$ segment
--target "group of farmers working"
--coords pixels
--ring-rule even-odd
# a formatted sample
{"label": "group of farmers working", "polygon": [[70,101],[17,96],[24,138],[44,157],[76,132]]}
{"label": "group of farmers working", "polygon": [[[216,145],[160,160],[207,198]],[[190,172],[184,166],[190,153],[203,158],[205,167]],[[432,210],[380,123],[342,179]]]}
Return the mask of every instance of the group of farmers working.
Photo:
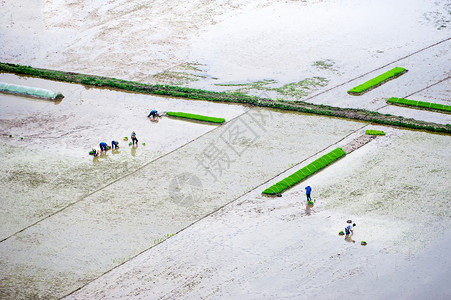
{"label": "group of farmers working", "polygon": [[[106,150],[112,149],[113,151],[119,149],[119,142],[115,140],[111,140],[111,148],[106,142],[102,142],[99,144],[99,148],[95,147],[92,147],[92,151],[91,152],[94,157],[99,157],[102,153],[108,151]],[[161,116],[159,115],[157,110],[153,109],[153,111],[152,109],[147,117],[149,118],[151,117],[154,119]],[[138,141],[135,130],[131,134],[132,145],[134,146],[135,144],[138,145]]]}

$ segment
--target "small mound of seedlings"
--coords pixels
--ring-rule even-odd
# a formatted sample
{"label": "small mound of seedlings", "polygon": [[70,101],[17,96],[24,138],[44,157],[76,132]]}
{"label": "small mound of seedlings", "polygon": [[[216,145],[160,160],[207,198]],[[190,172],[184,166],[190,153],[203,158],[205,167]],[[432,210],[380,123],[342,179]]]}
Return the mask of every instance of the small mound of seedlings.
{"label": "small mound of seedlings", "polygon": [[376,130],[367,130],[366,129],[365,134],[370,135],[385,135],[385,132],[384,131]]}
{"label": "small mound of seedlings", "polygon": [[124,141],[128,141],[128,137],[124,137],[123,139]]}
{"label": "small mound of seedlings", "polygon": [[361,245],[364,246],[368,245],[367,244],[367,242],[365,241],[361,241]]}
{"label": "small mound of seedlings", "polygon": [[428,102],[418,101],[401,98],[400,98],[393,97],[389,99],[388,98],[387,103],[397,105],[422,109],[433,110],[441,112],[451,112],[451,106],[447,105]]}
{"label": "small mound of seedlings", "polygon": [[324,168],[325,167],[346,154],[342,148],[338,148],[326,154],[314,161],[308,165],[282,180],[268,188],[263,191],[262,194],[272,195],[276,195],[300,182],[309,176]]}
{"label": "small mound of seedlings", "polygon": [[398,77],[407,72],[406,68],[396,67],[374,78],[369,80],[364,83],[353,88],[348,91],[348,94],[352,95],[356,95],[358,96],[363,94],[387,82],[388,81]]}
{"label": "small mound of seedlings", "polygon": [[221,118],[206,116],[193,114],[180,112],[167,112],[167,115],[170,116],[174,117],[183,118],[194,120],[207,122],[216,123],[220,124],[225,122],[225,118]]}
{"label": "small mound of seedlings", "polygon": [[342,236],[343,234],[344,236],[344,232],[342,231],[341,230],[338,234]]}

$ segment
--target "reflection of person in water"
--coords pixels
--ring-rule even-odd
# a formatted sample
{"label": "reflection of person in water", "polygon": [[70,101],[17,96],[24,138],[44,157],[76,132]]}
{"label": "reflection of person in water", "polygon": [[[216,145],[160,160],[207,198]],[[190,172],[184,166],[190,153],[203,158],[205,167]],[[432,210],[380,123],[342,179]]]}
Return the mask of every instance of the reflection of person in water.
{"label": "reflection of person in water", "polygon": [[347,234],[345,236],[345,241],[355,243],[355,240],[352,239],[352,233],[351,235]]}
{"label": "reflection of person in water", "polygon": [[138,144],[134,145],[133,145],[131,149],[131,155],[134,156],[136,155],[136,150],[138,146]]}
{"label": "reflection of person in water", "polygon": [[306,205],[305,212],[307,216],[310,216],[311,214],[311,209],[313,206],[313,204],[309,204],[307,203]]}

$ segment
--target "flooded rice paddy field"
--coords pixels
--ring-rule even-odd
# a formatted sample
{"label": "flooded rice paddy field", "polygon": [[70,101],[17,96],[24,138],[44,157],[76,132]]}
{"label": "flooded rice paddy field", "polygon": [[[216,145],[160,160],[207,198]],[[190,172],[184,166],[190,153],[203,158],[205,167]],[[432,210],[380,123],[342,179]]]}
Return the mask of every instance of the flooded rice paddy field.
{"label": "flooded rice paddy field", "polygon": [[[444,278],[449,278],[450,213],[451,209],[449,147],[450,137],[410,131],[402,131],[381,127],[388,135],[377,138],[301,184],[284,193],[281,199],[261,196],[261,190],[290,173],[285,174],[241,197],[231,204],[179,233],[156,247],[94,281],[72,295],[68,299],[117,297],[170,298],[276,298],[285,297],[302,298],[309,297],[329,299],[352,297],[368,299],[382,299],[388,297],[414,298],[423,297],[441,298],[451,292]],[[348,218],[357,223],[354,235],[347,239],[337,233],[347,225]],[[307,183],[313,187],[314,207],[306,206],[304,187]],[[338,144],[359,135],[362,131],[357,131]],[[361,246],[360,241],[367,241],[367,246]],[[349,281],[353,284],[343,288]],[[431,147],[423,147],[425,142]]]}
{"label": "flooded rice paddy field", "polygon": [[[449,135],[426,133],[333,118],[232,105],[135,94],[4,74],[0,74],[0,81],[46,88],[66,95],[60,103],[0,93],[0,196],[0,299],[65,297],[77,299],[121,298],[320,298],[366,298],[451,298],[450,277],[451,148]],[[0,61],[148,82],[167,83],[212,90],[231,91],[345,107],[362,108],[444,124],[451,124],[450,115],[385,105],[387,97],[400,97],[449,105],[449,4],[445,1],[365,1],[357,3],[334,1],[201,1],[181,2],[101,1],[1,1],[0,36]],[[286,192],[280,197],[262,197],[261,191],[337,147],[344,146],[362,135],[368,128],[387,132]],[[407,67],[409,72],[360,97],[347,95],[346,90],[395,66]],[[180,111],[226,118],[227,124],[217,126],[164,117],[154,122],[146,118],[150,108],[165,111]],[[95,159],[87,153],[101,141],[109,142],[119,140],[121,149]],[[354,236],[346,239],[338,234],[351,218],[357,225]],[[135,130],[140,143],[130,148],[123,137]],[[313,207],[306,204],[304,186],[313,186]]]}

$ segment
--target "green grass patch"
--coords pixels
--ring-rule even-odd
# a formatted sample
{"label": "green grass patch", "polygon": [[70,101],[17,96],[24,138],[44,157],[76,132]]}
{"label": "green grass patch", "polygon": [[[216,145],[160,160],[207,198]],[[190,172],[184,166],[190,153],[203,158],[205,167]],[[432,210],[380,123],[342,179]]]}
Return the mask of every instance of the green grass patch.
{"label": "green grass patch", "polygon": [[303,168],[268,188],[263,191],[262,194],[273,195],[278,194],[302,181],[303,180],[308,177],[340,158],[346,154],[341,148],[336,148],[336,149],[324,155]]}
{"label": "green grass patch", "polygon": [[387,103],[398,105],[407,106],[411,106],[416,108],[429,109],[439,111],[451,112],[451,106],[441,104],[426,102],[412,100],[401,98],[400,98],[393,97],[389,99],[388,98]]}
{"label": "green grass patch", "polygon": [[187,113],[181,112],[167,112],[168,117],[169,116],[183,118],[194,120],[202,121],[207,122],[216,123],[220,124],[225,122],[225,120],[224,118],[220,118],[207,116],[200,115]]}
{"label": "green grass patch", "polygon": [[364,83],[353,88],[348,91],[348,94],[355,95],[360,95],[373,89],[388,81],[404,74],[404,73],[408,71],[404,68],[398,67],[396,67]]}
{"label": "green grass patch", "polygon": [[385,132],[384,131],[376,130],[367,130],[366,129],[365,134],[370,135],[385,135]]}

